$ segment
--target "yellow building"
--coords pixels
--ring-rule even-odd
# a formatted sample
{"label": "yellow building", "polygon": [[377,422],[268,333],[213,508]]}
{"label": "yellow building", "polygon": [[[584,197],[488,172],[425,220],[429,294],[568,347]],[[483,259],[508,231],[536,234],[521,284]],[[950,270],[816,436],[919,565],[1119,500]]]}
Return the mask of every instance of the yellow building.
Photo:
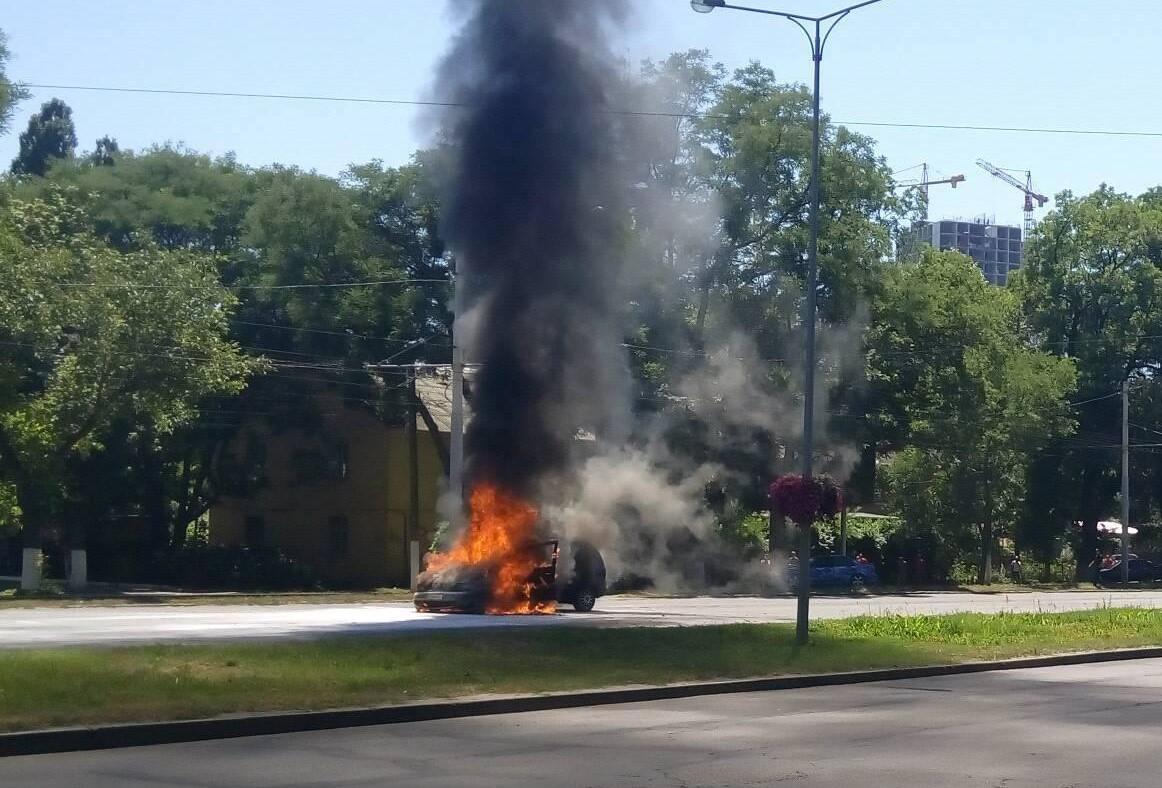
{"label": "yellow building", "polygon": [[[370,412],[324,392],[317,397],[322,421],[308,429],[274,429],[258,421],[243,428],[232,452],[263,479],[246,497],[223,497],[209,512],[209,539],[215,544],[276,547],[306,566],[326,584],[338,587],[406,587],[409,583],[408,521],[410,504],[410,457],[406,427],[387,425]],[[444,483],[444,469],[439,450],[423,419],[417,417],[419,512],[417,533],[412,536],[423,551],[430,544],[436,522],[436,504]],[[450,399],[446,372],[438,371],[417,378],[417,391],[445,447],[448,439]]]}

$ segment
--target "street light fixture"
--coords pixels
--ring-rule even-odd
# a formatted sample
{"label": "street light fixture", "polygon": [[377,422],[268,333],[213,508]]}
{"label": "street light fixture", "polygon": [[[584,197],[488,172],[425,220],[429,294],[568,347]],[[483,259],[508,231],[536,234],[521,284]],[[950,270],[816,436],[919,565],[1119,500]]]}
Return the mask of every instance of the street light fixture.
{"label": "street light fixture", "polygon": [[[818,281],[817,253],[818,249],[820,199],[820,68],[825,46],[835,26],[855,10],[878,3],[883,0],[868,0],[816,17],[774,10],[734,5],[721,0],[691,0],[692,9],[700,13],[708,13],[719,7],[786,18],[801,29],[808,39],[814,64],[813,119],[810,189],[810,230],[808,252],[808,268],[803,309],[804,339],[804,359],[803,476],[808,479],[813,475],[814,433],[814,376],[816,365],[816,305]],[[799,548],[798,595],[796,626],[796,641],[803,646],[808,640],[810,585],[809,563],[811,543],[811,528],[801,528]]]}

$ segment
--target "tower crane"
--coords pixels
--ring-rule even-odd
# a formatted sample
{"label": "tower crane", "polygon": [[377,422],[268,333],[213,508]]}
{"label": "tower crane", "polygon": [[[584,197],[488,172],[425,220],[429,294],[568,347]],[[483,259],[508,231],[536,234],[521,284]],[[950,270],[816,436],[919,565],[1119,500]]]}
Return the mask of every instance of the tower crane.
{"label": "tower crane", "polygon": [[933,185],[949,184],[954,190],[958,184],[966,180],[965,176],[961,174],[951,176],[945,179],[929,180],[929,165],[925,163],[921,165],[922,169],[921,178],[917,181],[902,182],[895,184],[895,188],[919,188],[924,199],[923,212],[923,220],[928,221],[928,207],[929,187]]}
{"label": "tower crane", "polygon": [[1004,170],[982,159],[977,159],[976,164],[991,174],[1024,193],[1025,197],[1024,204],[1024,237],[1027,241],[1034,227],[1034,200],[1038,207],[1044,207],[1049,198],[1034,191],[1033,188],[1031,172],[1025,170],[1026,182],[1023,183]]}

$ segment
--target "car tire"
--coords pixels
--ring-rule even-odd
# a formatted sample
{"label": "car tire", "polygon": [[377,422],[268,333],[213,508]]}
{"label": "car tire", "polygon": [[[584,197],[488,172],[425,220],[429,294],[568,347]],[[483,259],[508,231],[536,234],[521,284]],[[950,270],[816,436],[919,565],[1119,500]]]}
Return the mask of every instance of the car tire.
{"label": "car tire", "polygon": [[864,590],[866,587],[866,581],[862,574],[857,573],[851,577],[849,588],[851,592],[858,592]]}
{"label": "car tire", "polygon": [[578,590],[574,596],[572,603],[574,610],[578,612],[586,613],[593,610],[597,599],[596,595],[591,589],[583,588]]}

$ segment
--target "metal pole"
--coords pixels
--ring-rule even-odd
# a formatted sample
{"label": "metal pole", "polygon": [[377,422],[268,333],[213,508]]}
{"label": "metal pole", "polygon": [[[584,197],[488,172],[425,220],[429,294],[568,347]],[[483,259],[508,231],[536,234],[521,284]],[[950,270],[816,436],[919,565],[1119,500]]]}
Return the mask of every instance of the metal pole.
{"label": "metal pole", "polygon": [[451,381],[452,393],[450,427],[450,455],[448,489],[453,492],[458,502],[463,501],[464,433],[464,402],[463,395],[464,373],[464,354],[461,338],[461,330],[463,325],[464,293],[465,284],[463,270],[463,261],[457,259],[454,277],[453,310],[454,314]]}
{"label": "metal pole", "polygon": [[409,396],[408,419],[406,430],[408,445],[409,469],[409,514],[406,527],[409,558],[409,583],[411,588],[415,589],[415,580],[418,574],[418,561],[412,558],[411,543],[419,538],[419,515],[420,511],[419,488],[419,469],[417,420],[418,416],[416,381],[418,370],[413,367],[408,373],[408,388]]}
{"label": "metal pole", "polygon": [[[813,48],[814,73],[813,114],[810,194],[810,228],[806,288],[803,310],[804,336],[804,401],[803,424],[803,477],[809,480],[813,475],[814,429],[814,399],[816,356],[815,350],[817,281],[818,277],[817,260],[820,217],[820,71],[822,55],[822,43],[820,37],[820,23],[816,21]],[[796,643],[806,645],[809,636],[810,574],[809,568],[812,533],[811,526],[801,527],[799,557],[798,598],[796,624]]]}
{"label": "metal pole", "polygon": [[1122,391],[1122,465],[1121,488],[1121,577],[1123,585],[1127,585],[1129,580],[1129,539],[1130,517],[1129,476],[1129,378],[1123,382]]}
{"label": "metal pole", "polygon": [[847,521],[847,505],[845,500],[841,505],[840,514],[840,554],[846,556],[847,554],[847,538],[848,534]]}

